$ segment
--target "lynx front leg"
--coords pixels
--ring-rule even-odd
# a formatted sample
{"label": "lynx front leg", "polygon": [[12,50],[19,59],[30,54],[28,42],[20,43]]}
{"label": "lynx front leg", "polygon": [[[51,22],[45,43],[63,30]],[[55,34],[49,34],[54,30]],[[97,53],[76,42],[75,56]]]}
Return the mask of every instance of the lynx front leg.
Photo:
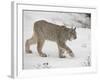
{"label": "lynx front leg", "polygon": [[38,39],[37,42],[37,48],[38,52],[41,57],[47,57],[47,55],[42,52],[42,48],[44,43],[44,40]]}
{"label": "lynx front leg", "polygon": [[63,55],[65,51],[64,49],[59,46],[58,45],[59,55],[60,58],[64,58],[67,57]]}
{"label": "lynx front leg", "polygon": [[60,47],[64,48],[69,54],[71,57],[74,57],[74,55],[72,51],[65,43],[66,42],[60,42],[58,43]]}

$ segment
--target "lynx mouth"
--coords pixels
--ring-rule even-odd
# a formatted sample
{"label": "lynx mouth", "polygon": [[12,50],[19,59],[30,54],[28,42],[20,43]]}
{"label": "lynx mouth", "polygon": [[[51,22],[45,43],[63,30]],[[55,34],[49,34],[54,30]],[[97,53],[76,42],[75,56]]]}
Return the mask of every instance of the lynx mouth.
{"label": "lynx mouth", "polygon": [[75,39],[73,38],[68,39],[71,41]]}

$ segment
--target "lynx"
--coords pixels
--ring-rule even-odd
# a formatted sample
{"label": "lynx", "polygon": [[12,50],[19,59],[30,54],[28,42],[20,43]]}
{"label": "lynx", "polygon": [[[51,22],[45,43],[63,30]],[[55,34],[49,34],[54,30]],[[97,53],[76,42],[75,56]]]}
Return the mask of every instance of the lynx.
{"label": "lynx", "polygon": [[76,28],[72,29],[74,28],[66,28],[68,27],[61,25],[63,26],[55,24],[48,22],[44,20],[40,20],[34,23],[34,27],[33,31],[34,29],[33,33],[34,32],[31,38],[27,40],[26,39],[25,48],[26,53],[32,53],[31,49],[30,51],[30,46],[33,44],[37,43],[37,50],[40,56],[43,57],[47,57],[47,56],[46,54],[42,52],[42,48],[45,41],[46,40],[48,40],[56,42],[58,46],[59,53],[59,57],[61,58],[65,58],[66,56],[63,55],[66,50],[72,58],[73,56],[74,58],[74,55],[72,51],[65,43],[68,39],[70,41],[77,38],[76,32]]}

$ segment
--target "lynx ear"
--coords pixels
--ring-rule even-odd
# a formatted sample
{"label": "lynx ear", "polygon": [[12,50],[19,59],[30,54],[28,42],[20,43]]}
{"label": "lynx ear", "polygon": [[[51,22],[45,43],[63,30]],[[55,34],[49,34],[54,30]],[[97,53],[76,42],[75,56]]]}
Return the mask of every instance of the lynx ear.
{"label": "lynx ear", "polygon": [[73,29],[73,25],[72,28],[70,29]]}
{"label": "lynx ear", "polygon": [[73,27],[70,29],[76,30],[76,26],[75,28]]}
{"label": "lynx ear", "polygon": [[73,29],[76,30],[76,27]]}

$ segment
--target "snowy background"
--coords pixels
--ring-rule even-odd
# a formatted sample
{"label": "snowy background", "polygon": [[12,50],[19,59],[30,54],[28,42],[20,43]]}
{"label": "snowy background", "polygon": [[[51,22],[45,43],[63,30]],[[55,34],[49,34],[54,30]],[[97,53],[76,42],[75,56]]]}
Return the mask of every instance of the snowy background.
{"label": "snowy background", "polygon": [[[63,58],[63,59],[58,57],[58,51],[57,46],[55,42],[47,41],[45,43],[43,48],[43,52],[44,52],[49,56],[45,58],[39,56],[36,47],[37,46],[36,44],[31,46],[32,54],[26,54],[24,49],[23,64],[24,69],[34,69],[51,68],[62,68],[75,67],[79,67],[90,66],[91,64],[91,33],[91,14],[87,13],[73,13],[65,12],[67,13],[59,12],[54,12],[38,11],[23,11],[24,15],[23,19],[24,21],[24,43],[25,45],[25,41],[31,37],[32,35],[33,30],[33,26],[34,22],[38,21],[39,20],[45,20],[49,22],[51,22],[55,24],[64,25],[77,27],[76,31],[77,33],[77,39],[72,41],[67,42],[66,44],[71,48],[75,55],[75,56],[76,57],[72,58],[67,55],[67,58]],[[25,47],[24,48],[25,50]]]}

